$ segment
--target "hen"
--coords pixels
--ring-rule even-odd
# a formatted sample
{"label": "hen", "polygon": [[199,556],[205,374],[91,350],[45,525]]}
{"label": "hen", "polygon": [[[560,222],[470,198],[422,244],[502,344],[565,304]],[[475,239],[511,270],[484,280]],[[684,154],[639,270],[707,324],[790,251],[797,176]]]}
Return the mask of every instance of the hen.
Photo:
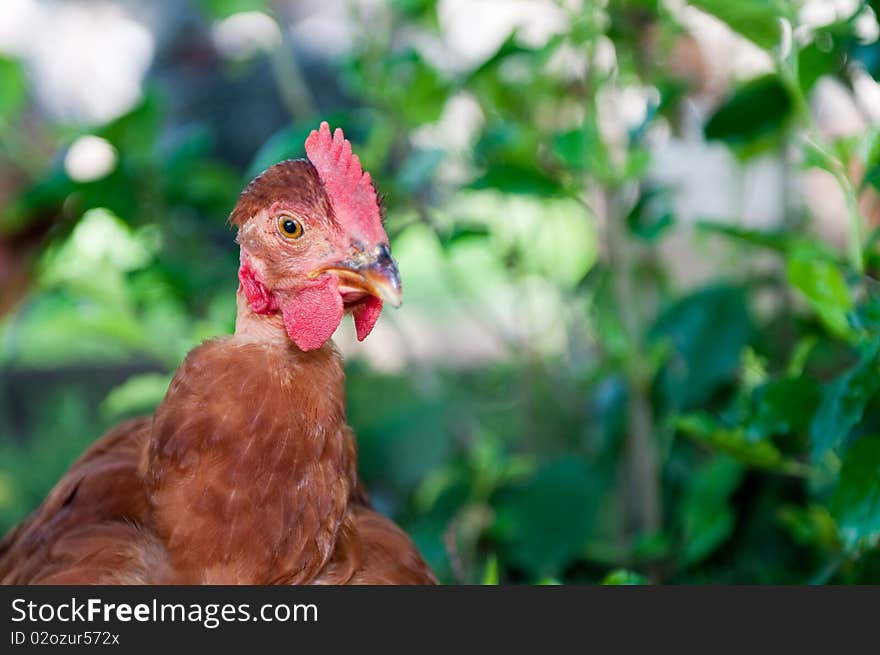
{"label": "hen", "polygon": [[307,160],[284,161],[266,170],[243,191],[231,215],[241,253],[235,335],[207,341],[187,355],[155,415],[120,424],[93,445],[54,488],[40,507],[0,543],[0,583],[11,584],[430,584],[436,581],[409,538],[394,524],[371,509],[357,479],[356,445],[345,415],[342,360],[329,340],[346,312],[352,312],[359,340],[370,334],[385,301],[398,306],[402,292],[397,268],[391,257],[374,186],[339,128],[332,134],[325,122],[306,141]]}

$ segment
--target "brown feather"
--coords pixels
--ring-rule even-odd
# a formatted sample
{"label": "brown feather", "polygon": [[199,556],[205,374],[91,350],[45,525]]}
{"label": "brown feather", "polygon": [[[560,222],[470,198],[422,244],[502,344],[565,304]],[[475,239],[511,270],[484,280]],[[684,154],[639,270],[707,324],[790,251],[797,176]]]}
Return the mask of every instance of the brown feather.
{"label": "brown feather", "polygon": [[37,577],[42,570],[59,566],[58,555],[52,547],[74,530],[107,522],[142,523],[147,516],[147,506],[138,471],[143,450],[149,438],[150,419],[136,419],[119,425],[92,446],[78,459],[37,510],[23,523],[0,543],[0,581],[4,584],[17,584],[26,583]]}
{"label": "brown feather", "polygon": [[318,584],[375,585],[431,585],[437,582],[432,572],[424,562],[409,537],[392,522],[368,507],[356,504],[351,504],[332,559],[314,582]]}
{"label": "brown feather", "polygon": [[350,428],[345,424],[343,374],[340,358],[331,345],[305,354],[286,341],[258,342],[234,336],[209,341],[187,356],[154,418],[136,419],[117,426],[82,455],[34,514],[0,543],[0,580],[4,584],[430,584],[435,580],[408,537],[391,522],[367,508],[356,478],[356,447]]}
{"label": "brown feather", "polygon": [[[330,556],[354,481],[346,447],[341,362],[330,346],[306,354],[288,342],[262,343],[231,337],[210,342],[191,353],[173,381],[168,399],[157,411],[150,450],[150,472],[162,472],[148,479],[147,486],[156,527],[178,571],[195,573],[211,562],[201,582],[263,584],[279,581],[302,582],[314,576]],[[241,399],[257,399],[257,407]]]}
{"label": "brown feather", "polygon": [[248,184],[240,195],[237,203],[229,218],[229,223],[239,228],[259,211],[277,202],[314,208],[315,213],[333,217],[333,211],[317,172],[313,165],[305,159],[283,161],[268,168]]}

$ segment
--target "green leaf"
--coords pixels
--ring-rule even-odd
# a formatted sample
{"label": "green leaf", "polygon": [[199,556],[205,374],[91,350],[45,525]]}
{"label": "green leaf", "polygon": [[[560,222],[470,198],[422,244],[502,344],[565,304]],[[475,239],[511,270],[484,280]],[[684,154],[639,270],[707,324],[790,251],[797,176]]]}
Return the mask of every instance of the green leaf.
{"label": "green leaf", "polygon": [[26,82],[24,73],[19,62],[10,58],[0,57],[0,123],[12,121],[23,107],[26,97]]}
{"label": "green leaf", "polygon": [[734,379],[740,362],[740,353],[750,340],[753,329],[745,294],[742,289],[729,286],[713,286],[698,291],[678,301],[664,311],[648,335],[653,342],[668,342],[672,349],[669,360],[660,373],[658,382],[668,404],[674,407],[689,408],[704,402],[723,384]]}
{"label": "green leaf", "polygon": [[531,479],[501,494],[497,502],[497,527],[511,560],[537,577],[558,575],[565,567],[580,555],[593,531],[598,498],[604,482],[597,473],[579,459],[567,456],[545,464]]}
{"label": "green leaf", "polygon": [[566,287],[573,287],[581,281],[596,261],[599,249],[599,241],[594,222],[574,202],[561,200],[557,201],[545,201],[535,207],[541,212],[539,219],[531,225],[501,226],[512,233],[516,231],[518,251],[522,253],[523,264],[526,268]]}
{"label": "green leaf", "polygon": [[147,414],[153,411],[163,399],[171,381],[171,375],[155,373],[148,373],[134,376],[130,378],[110,392],[101,407],[102,413],[111,420],[117,420],[122,417],[137,414]]}
{"label": "green leaf", "polygon": [[488,227],[482,224],[462,222],[456,224],[448,231],[442,232],[437,235],[439,241],[444,250],[449,250],[459,243],[463,243],[472,240],[484,241],[491,235]]}
{"label": "green leaf", "polygon": [[481,582],[482,585],[487,586],[499,585],[499,580],[498,559],[496,555],[491,555],[487,560]]}
{"label": "green leaf", "polygon": [[[409,125],[414,126],[435,121],[441,116],[450,87],[447,81],[443,79],[438,71],[426,61],[418,51],[410,48],[383,60],[384,68],[383,73],[387,84],[383,101],[393,105],[395,110],[405,118]],[[372,94],[379,92],[378,87],[366,91]]]}
{"label": "green leaf", "polygon": [[771,73],[751,80],[740,87],[733,94],[715,113],[709,120],[704,129],[706,138],[712,140],[720,140],[732,146],[741,147],[750,146],[759,141],[763,141],[777,134],[791,113],[792,102],[788,92],[779,77]]}
{"label": "green leaf", "polygon": [[581,128],[557,135],[553,141],[553,149],[558,158],[568,167],[575,171],[587,171],[600,176],[609,170],[608,157],[605,145],[594,121],[590,120],[585,120]]}
{"label": "green leaf", "polygon": [[639,573],[625,569],[617,569],[608,573],[603,579],[601,584],[613,586],[633,586],[650,584],[646,578]]}
{"label": "green leaf", "polygon": [[96,289],[101,288],[101,273],[111,271],[130,272],[144,267],[156,253],[157,245],[149,230],[134,231],[117,216],[105,208],[94,208],[84,214],[66,241],[47,253],[40,276],[41,284],[49,286],[74,279]]}
{"label": "green leaf", "polygon": [[437,6],[437,0],[392,0],[392,6],[395,11],[413,20],[427,20],[432,24],[436,22]]}
{"label": "green leaf", "polygon": [[757,441],[750,441],[741,428],[726,428],[707,413],[694,413],[675,418],[672,423],[673,427],[683,434],[715,450],[729,455],[746,466],[785,473],[802,474],[806,469],[800,463],[785,459],[777,447],[769,440]]}
{"label": "green leaf", "polygon": [[798,52],[798,81],[802,91],[806,96],[812,90],[818,80],[822,77],[840,72],[845,60],[844,57],[846,53],[845,49],[841,47],[839,42],[835,41],[833,47],[821,47],[815,42],[809,44]]}
{"label": "green leaf", "polygon": [[857,17],[863,12],[857,11],[848,17],[816,28],[812,31],[812,41],[801,47],[797,53],[797,68],[800,88],[806,96],[810,92],[818,79],[824,76],[833,76],[846,79],[845,69],[849,59],[857,59],[857,53],[853,53],[860,40],[856,30]]}
{"label": "green leaf", "polygon": [[866,170],[859,188],[863,189],[868,185],[872,186],[876,189],[880,189],[880,128],[872,128],[868,133],[862,143],[861,158],[864,164]]}
{"label": "green leaf", "polygon": [[685,544],[679,556],[680,565],[685,567],[694,565],[702,561],[724,543],[732,534],[735,523],[735,514],[730,503],[730,497],[736,491],[743,477],[742,467],[731,458],[722,456],[715,458],[699,470],[690,487],[684,503],[682,524],[683,536]]}
{"label": "green leaf", "polygon": [[[484,173],[470,184],[470,188],[483,189],[491,188],[510,193],[549,197],[563,195],[565,191],[561,183],[538,166],[536,154],[541,146],[538,133],[521,125],[506,121],[488,124],[474,148],[474,161],[484,169]],[[572,166],[578,159],[579,153],[569,153],[573,159]]]}
{"label": "green leaf", "polygon": [[832,514],[837,521],[839,532],[846,548],[852,552],[876,547],[880,539],[880,436],[862,437],[851,447],[844,460],[840,475],[839,482],[831,501]]}
{"label": "green leaf", "polygon": [[141,159],[149,157],[153,152],[161,128],[163,112],[163,104],[158,94],[154,91],[150,91],[144,97],[142,101],[127,113],[104,126],[95,134],[107,140],[119,151],[122,157]]}
{"label": "green leaf", "polygon": [[875,342],[866,350],[858,364],[836,379],[823,387],[821,401],[811,424],[810,435],[813,448],[813,456],[816,461],[829,450],[841,445],[856,425],[860,422],[868,403],[880,388],[880,374],[878,374],[878,351],[880,351],[880,342]]}
{"label": "green leaf", "polygon": [[766,248],[781,253],[785,253],[798,248],[809,248],[818,256],[833,261],[836,254],[834,250],[821,243],[811,240],[792,232],[781,230],[759,230],[739,227],[725,223],[719,223],[711,221],[700,221],[695,225],[700,232],[719,235],[734,241],[739,241],[746,245],[752,245]]}
{"label": "green leaf", "polygon": [[515,165],[497,164],[492,166],[480,177],[470,184],[471,188],[476,189],[494,188],[509,193],[545,196],[558,196],[562,194],[562,188],[557,182],[536,168]]}
{"label": "green leaf", "polygon": [[771,49],[779,43],[781,35],[779,19],[788,15],[790,11],[785,4],[771,0],[737,0],[733,2],[726,0],[690,0],[691,5],[699,8],[726,23],[733,31],[750,40],[757,45],[766,49]]}
{"label": "green leaf", "polygon": [[216,18],[225,18],[236,13],[252,11],[265,11],[268,0],[201,0],[201,4],[208,13]]}
{"label": "green leaf", "polygon": [[880,190],[880,164],[875,164],[866,172],[863,181],[863,186],[869,184],[875,188]]}
{"label": "green leaf", "polygon": [[760,386],[753,392],[754,412],[746,427],[746,435],[749,440],[756,441],[773,436],[804,432],[808,430],[813,415],[820,400],[820,393],[816,381],[806,377],[791,377],[772,381]]}
{"label": "green leaf", "polygon": [[837,526],[828,509],[823,506],[813,504],[804,508],[793,505],[784,506],[780,510],[778,516],[780,522],[788,531],[794,540],[805,546],[817,546],[828,550],[837,551],[841,547]]}
{"label": "green leaf", "polygon": [[474,161],[487,169],[500,165],[515,166],[519,168],[532,169],[536,167],[536,154],[542,146],[539,133],[523,125],[508,121],[497,121],[488,124],[485,128],[474,148]]}
{"label": "green leaf", "polygon": [[533,52],[533,50],[522,44],[519,39],[517,30],[513,30],[501,44],[497,50],[477,68],[470,73],[465,81],[471,82],[475,79],[483,76],[490,77],[496,77],[498,67],[506,60],[512,56]]}
{"label": "green leaf", "polygon": [[674,225],[675,221],[672,211],[670,200],[665,190],[651,189],[642,194],[627,218],[627,224],[631,233],[645,241],[650,242],[654,241]]}
{"label": "green leaf", "polygon": [[804,295],[823,323],[832,334],[842,338],[852,338],[852,332],[848,319],[848,314],[854,307],[852,296],[843,273],[838,265],[820,256],[810,249],[802,248],[796,250],[789,258],[787,266],[787,275],[790,282]]}
{"label": "green leaf", "polygon": [[416,390],[411,380],[403,377],[359,374],[347,376],[347,408],[351,424],[357,428],[360,465],[361,471],[366,478],[380,480],[384,487],[399,492],[412,488],[433,470],[447,461],[451,455],[452,444],[443,422],[443,406],[435,399],[427,398]]}

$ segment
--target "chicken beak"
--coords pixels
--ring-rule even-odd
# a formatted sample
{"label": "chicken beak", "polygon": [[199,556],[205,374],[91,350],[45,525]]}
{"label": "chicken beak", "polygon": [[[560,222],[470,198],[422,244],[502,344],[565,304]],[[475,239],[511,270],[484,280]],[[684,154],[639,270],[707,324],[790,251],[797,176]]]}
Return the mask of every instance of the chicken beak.
{"label": "chicken beak", "polygon": [[340,288],[347,288],[360,291],[376,297],[396,308],[400,307],[402,300],[402,287],[399,271],[396,263],[391,256],[387,246],[382,245],[371,255],[365,254],[323,269],[319,273],[334,273],[339,279]]}

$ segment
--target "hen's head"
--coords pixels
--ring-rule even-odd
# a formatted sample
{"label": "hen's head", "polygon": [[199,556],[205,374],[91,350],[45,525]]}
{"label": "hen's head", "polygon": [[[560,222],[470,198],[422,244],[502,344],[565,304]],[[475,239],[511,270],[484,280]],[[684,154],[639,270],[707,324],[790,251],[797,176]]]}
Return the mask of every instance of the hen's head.
{"label": "hen's head", "polygon": [[346,311],[353,313],[358,339],[362,340],[370,333],[381,311],[383,300],[399,307],[402,290],[397,267],[391,256],[376,192],[369,174],[362,171],[360,163],[340,129],[331,134],[328,124],[324,121],[318,130],[311,133],[305,144],[308,160],[288,160],[268,168],[246,187],[230,217],[231,223],[238,227],[237,240],[241,247],[240,288],[255,314],[281,314],[287,334],[303,351],[319,348],[332,336]]}

